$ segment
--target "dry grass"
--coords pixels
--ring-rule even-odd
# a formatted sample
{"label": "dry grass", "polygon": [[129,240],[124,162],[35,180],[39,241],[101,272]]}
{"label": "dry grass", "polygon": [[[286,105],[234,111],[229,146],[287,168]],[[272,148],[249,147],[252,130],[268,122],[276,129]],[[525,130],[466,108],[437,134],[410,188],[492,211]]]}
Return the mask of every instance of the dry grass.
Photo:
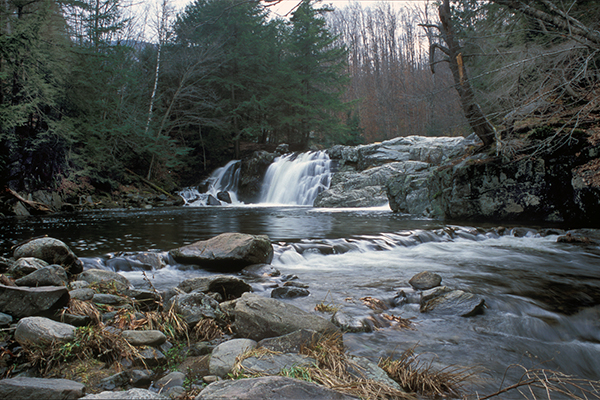
{"label": "dry grass", "polygon": [[152,329],[160,330],[167,336],[175,341],[180,340],[186,340],[189,346],[190,341],[189,334],[189,327],[186,321],[174,311],[174,307],[172,306],[167,310],[162,312],[154,311],[145,313],[147,329]]}
{"label": "dry grass", "polygon": [[92,320],[92,325],[96,326],[100,325],[101,321],[101,315],[95,305],[90,302],[74,299],[70,299],[70,300],[66,308],[61,311],[61,319],[65,314],[69,314],[81,316],[87,316]]}
{"label": "dry grass", "polygon": [[209,341],[223,337],[223,332],[215,320],[209,318],[205,318],[196,324],[193,330],[193,336],[196,340],[201,341]]}
{"label": "dry grass", "polygon": [[461,390],[462,384],[474,375],[474,371],[468,368],[452,367],[447,367],[441,370],[435,370],[430,362],[421,362],[414,352],[414,347],[402,353],[400,359],[394,360],[390,357],[381,360],[379,365],[388,375],[402,386],[405,390],[428,396],[440,396],[444,397],[449,396],[457,397],[461,396]]}
{"label": "dry grass", "polygon": [[555,371],[544,369],[529,369],[521,365],[512,365],[509,369],[514,368],[522,370],[522,374],[519,380],[515,383],[505,387],[492,394],[481,397],[477,397],[478,400],[486,400],[492,398],[500,398],[508,392],[518,392],[523,398],[533,400],[542,399],[567,398],[577,400],[583,400],[600,399],[600,382],[577,378]]}
{"label": "dry grass", "polygon": [[47,345],[23,346],[23,354],[27,364],[41,372],[45,375],[52,369],[58,367],[61,363],[68,362],[76,359],[83,360],[96,359],[111,365],[122,359],[126,359],[133,360],[139,358],[139,351],[117,333],[100,325],[95,327],[81,327],[76,329],[75,341],[64,343],[54,343]]}
{"label": "dry grass", "polygon": [[350,369],[356,371],[361,369],[354,362],[350,360],[344,350],[341,335],[333,335],[322,339],[309,347],[301,349],[301,353],[315,359],[317,364],[313,367],[307,368],[305,372],[309,376],[311,381],[320,384],[337,391],[362,398],[369,399],[412,399],[412,396],[404,392],[377,381],[359,377],[354,374],[350,373]]}

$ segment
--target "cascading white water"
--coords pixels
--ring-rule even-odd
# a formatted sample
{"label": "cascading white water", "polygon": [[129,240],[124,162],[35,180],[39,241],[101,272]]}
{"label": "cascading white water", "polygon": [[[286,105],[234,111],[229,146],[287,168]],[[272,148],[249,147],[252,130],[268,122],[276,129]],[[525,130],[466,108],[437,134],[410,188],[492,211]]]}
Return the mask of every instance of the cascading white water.
{"label": "cascading white water", "polygon": [[331,160],[325,151],[298,154],[289,154],[277,157],[267,170],[262,189],[260,202],[270,204],[303,205],[312,206],[317,196],[320,192],[329,188],[331,177]]}
{"label": "cascading white water", "polygon": [[[215,205],[217,200],[218,193],[225,192],[229,194],[232,204],[238,204],[237,192],[238,188],[240,172],[240,160],[232,160],[223,167],[217,169],[212,173],[210,177],[205,180],[204,184],[208,184],[208,188],[205,193],[201,193],[195,188],[191,188],[183,189],[179,194],[184,200],[186,205],[191,206],[198,206]],[[213,204],[209,204],[212,200]]]}

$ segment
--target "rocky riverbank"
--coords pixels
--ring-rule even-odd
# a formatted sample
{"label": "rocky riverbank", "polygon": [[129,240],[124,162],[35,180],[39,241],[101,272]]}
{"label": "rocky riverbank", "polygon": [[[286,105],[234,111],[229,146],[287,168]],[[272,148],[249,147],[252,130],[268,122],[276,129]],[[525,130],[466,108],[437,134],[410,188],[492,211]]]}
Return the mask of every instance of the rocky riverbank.
{"label": "rocky riverbank", "polygon": [[[312,313],[301,310],[285,300],[309,295],[310,289],[296,276],[283,275],[269,264],[273,256],[273,249],[268,237],[229,233],[172,250],[165,254],[143,252],[134,256],[141,265],[159,269],[167,256],[170,263],[183,263],[189,268],[209,269],[214,275],[188,279],[165,291],[159,292],[150,283],[144,287],[133,287],[125,277],[115,272],[86,265],[60,240],[49,238],[37,238],[16,246],[13,257],[0,259],[0,323],[3,327],[0,348],[0,394],[7,398],[122,399],[154,398],[207,399],[238,398],[242,399],[287,398],[412,398],[416,395],[432,396],[437,392],[457,396],[460,382],[466,375],[447,376],[431,369],[423,371],[406,360],[372,360],[347,354],[343,347],[343,332],[369,332],[375,329],[411,329],[411,321],[392,314],[394,306],[409,302],[420,304],[421,311],[468,317],[485,311],[485,299],[469,293],[441,286],[442,277],[425,271],[409,280],[411,287],[401,291],[392,299],[360,298],[373,313],[363,318],[346,315],[342,307],[321,302]],[[440,383],[439,387],[426,384],[432,373]],[[263,295],[253,293],[254,287],[261,287]]]}

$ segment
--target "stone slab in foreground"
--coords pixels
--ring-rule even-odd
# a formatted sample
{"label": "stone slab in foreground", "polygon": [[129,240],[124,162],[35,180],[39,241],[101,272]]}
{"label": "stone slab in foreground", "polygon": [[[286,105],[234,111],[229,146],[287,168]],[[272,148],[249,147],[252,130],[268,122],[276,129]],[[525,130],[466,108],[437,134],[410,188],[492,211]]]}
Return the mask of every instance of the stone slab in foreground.
{"label": "stone slab in foreground", "polygon": [[83,397],[85,390],[85,386],[79,382],[63,379],[56,379],[34,378],[16,377],[18,378],[0,380],[0,398],[5,399],[33,400],[50,399],[73,400]]}
{"label": "stone slab in foreground", "polygon": [[285,399],[304,400],[311,400],[315,399],[326,400],[335,400],[356,399],[356,397],[349,396],[315,384],[300,380],[285,377],[275,376],[235,380],[219,381],[209,385],[197,396],[195,400],[213,400],[218,399],[241,400]]}
{"label": "stone slab in foreground", "polygon": [[226,271],[238,271],[252,264],[271,263],[273,256],[273,248],[269,238],[265,235],[254,235],[238,233],[225,233],[204,241],[199,241],[192,244],[171,250],[169,253],[177,262],[185,264],[194,264],[205,268]]}

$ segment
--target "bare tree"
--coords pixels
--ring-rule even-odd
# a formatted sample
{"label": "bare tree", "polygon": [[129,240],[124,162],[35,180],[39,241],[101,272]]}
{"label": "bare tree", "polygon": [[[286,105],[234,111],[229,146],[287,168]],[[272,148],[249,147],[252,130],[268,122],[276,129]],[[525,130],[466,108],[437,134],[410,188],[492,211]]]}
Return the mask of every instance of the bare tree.
{"label": "bare tree", "polygon": [[441,37],[445,44],[432,43],[430,49],[430,64],[433,72],[435,72],[435,50],[439,50],[446,55],[445,61],[447,61],[453,76],[456,89],[459,95],[463,112],[475,134],[482,140],[484,146],[488,146],[495,142],[496,136],[494,127],[483,112],[477,101],[464,64],[463,49],[458,39],[452,18],[450,9],[449,0],[444,0],[439,7],[439,11],[440,25],[427,25],[424,27],[429,28],[433,27],[439,30]]}

